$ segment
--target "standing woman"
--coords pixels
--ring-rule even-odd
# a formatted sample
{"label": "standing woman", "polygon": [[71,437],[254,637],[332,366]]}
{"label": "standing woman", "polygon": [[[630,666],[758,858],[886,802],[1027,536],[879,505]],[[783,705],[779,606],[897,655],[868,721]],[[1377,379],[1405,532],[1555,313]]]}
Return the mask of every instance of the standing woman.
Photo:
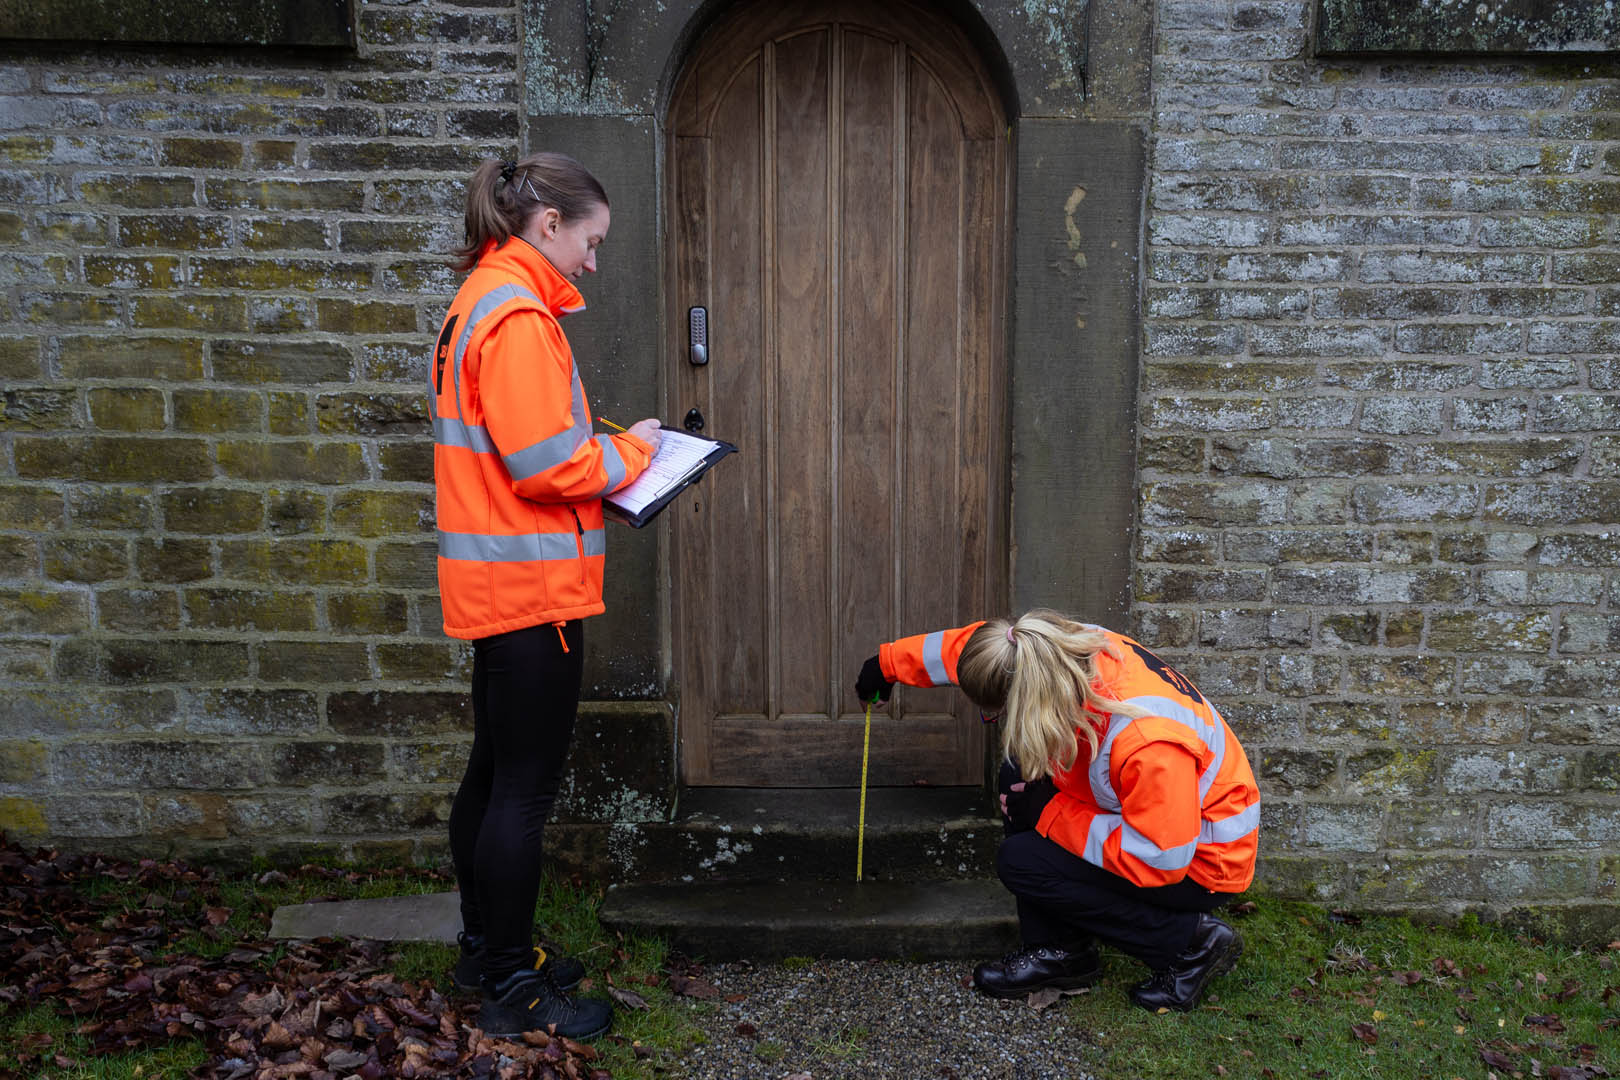
{"label": "standing woman", "polygon": [[471,271],[448,310],[429,371],[434,435],[439,578],[445,633],[475,643],[472,682],[474,740],[449,825],[464,928],[455,982],[483,990],[480,1025],[490,1035],[549,1028],[579,1040],[599,1035],[611,1024],[609,1004],[568,994],[584,973],[581,963],[534,945],[532,927],[541,874],[541,842],[573,731],[582,677],[582,618],[603,612],[604,522],[600,499],[644,471],[660,441],[658,420],[644,419],[621,435],[595,435],[580,376],[559,319],[586,306],[573,282],[596,269],[596,251],[609,230],[609,203],[600,182],[576,160],[557,153],[535,153],[517,162],[485,161],[470,178],[458,270]]}
{"label": "standing woman", "polygon": [[856,689],[862,700],[887,699],[895,681],[917,686],[959,685],[988,722],[1000,721],[1004,755],[999,787],[1007,834],[997,854],[997,874],[1016,898],[1022,949],[975,968],[975,984],[991,996],[1012,997],[1045,987],[1074,988],[1090,985],[1099,975],[1098,940],[1114,946],[1144,962],[1151,975],[1130,992],[1134,1003],[1156,1011],[1195,1008],[1211,979],[1234,965],[1243,947],[1234,929],[1211,913],[1247,888],[1253,877],[1258,840],[1259,794],[1245,753],[1219,713],[1186,677],[1125,635],[1039,609],[1012,621],[997,619],[883,644],[862,670]]}

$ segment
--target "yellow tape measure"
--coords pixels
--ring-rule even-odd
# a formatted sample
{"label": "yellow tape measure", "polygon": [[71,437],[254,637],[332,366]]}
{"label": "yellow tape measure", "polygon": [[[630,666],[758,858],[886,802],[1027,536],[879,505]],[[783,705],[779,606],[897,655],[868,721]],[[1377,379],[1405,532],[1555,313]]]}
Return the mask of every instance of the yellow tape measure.
{"label": "yellow tape measure", "polygon": [[858,825],[857,862],[855,878],[857,882],[862,880],[864,845],[864,823],[870,740],[870,722],[873,702],[869,701],[866,705],[860,792]]}

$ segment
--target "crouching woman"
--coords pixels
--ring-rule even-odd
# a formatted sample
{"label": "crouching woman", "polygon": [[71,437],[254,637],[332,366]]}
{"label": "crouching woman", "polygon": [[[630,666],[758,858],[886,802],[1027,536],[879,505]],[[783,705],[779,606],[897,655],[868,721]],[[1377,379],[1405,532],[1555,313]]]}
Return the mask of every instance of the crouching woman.
{"label": "crouching woman", "polygon": [[1143,962],[1151,974],[1130,992],[1134,1003],[1154,1011],[1194,1009],[1213,978],[1233,967],[1242,950],[1241,937],[1213,913],[1250,885],[1258,844],[1259,793],[1245,752],[1217,710],[1186,677],[1129,637],[1039,609],[1013,620],[997,619],[886,643],[864,667],[856,689],[862,700],[887,699],[895,681],[915,686],[959,685],[988,722],[1000,722],[1004,757],[999,786],[1006,834],[998,853],[997,874],[1016,898],[1022,949],[976,968],[975,984],[989,995],[1008,998],[1046,987],[1079,988],[1099,977],[1098,942],[1116,947]]}

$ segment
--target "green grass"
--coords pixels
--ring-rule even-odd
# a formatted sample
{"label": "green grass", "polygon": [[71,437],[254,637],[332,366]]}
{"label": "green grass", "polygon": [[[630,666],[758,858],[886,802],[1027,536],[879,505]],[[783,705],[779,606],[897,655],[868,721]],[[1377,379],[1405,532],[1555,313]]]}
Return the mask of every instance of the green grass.
{"label": "green grass", "polygon": [[[1232,919],[1246,940],[1245,954],[1234,972],[1217,980],[1199,1011],[1154,1016],[1132,1006],[1124,992],[1145,974],[1139,964],[1105,950],[1104,982],[1091,994],[1063,1000],[1054,1019],[1077,1027],[1097,1050],[1077,1067],[1107,1080],[1204,1080],[1209,1077],[1330,1080],[1361,1077],[1432,1080],[1559,1076],[1555,1069],[1598,1065],[1620,1078],[1620,951],[1585,951],[1522,937],[1469,919],[1445,928],[1385,917],[1345,918],[1311,905],[1260,899],[1253,913]],[[584,959],[589,975],[583,993],[606,996],[609,984],[643,997],[648,1009],[617,1007],[613,1032],[596,1044],[604,1067],[618,1080],[652,1080],[678,1074],[678,1057],[705,1037],[694,1021],[715,1007],[675,996],[663,977],[669,960],[661,941],[609,935],[597,921],[601,891],[548,878],[537,906],[537,922],[562,949]],[[364,898],[450,888],[442,877],[359,872],[339,878],[301,877],[259,883],[263,871],[226,878],[205,900],[183,882],[142,885],[99,878],[83,886],[115,911],[148,908],[153,895],[164,901],[170,926],[192,926],[168,948],[171,954],[218,955],[240,944],[262,944],[274,907],[315,897]],[[93,1058],[69,1021],[40,1006],[0,1013],[0,1068],[12,1062],[34,1032],[51,1036],[49,1051],[78,1063],[40,1072],[53,1080],[179,1080],[206,1060],[201,1044],[187,1040],[149,1051]],[[454,947],[411,943],[390,951],[390,969],[401,979],[430,982],[449,997]],[[870,1057],[869,1032],[852,1024],[816,1045],[816,1056],[830,1068]],[[762,1040],[753,1052],[764,1063],[786,1052],[780,1045]],[[204,906],[232,909],[221,926],[208,926]],[[789,972],[810,966],[807,958],[789,958],[780,965]]]}
{"label": "green grass", "polygon": [[[1086,1031],[1100,1051],[1091,1068],[1109,1080],[1297,1077],[1466,1078],[1553,1075],[1550,1068],[1597,1064],[1620,1076],[1620,952],[1590,952],[1532,941],[1470,920],[1446,929],[1397,918],[1340,919],[1313,906],[1261,899],[1256,913],[1233,920],[1245,938],[1245,954],[1234,972],[1215,981],[1201,1008],[1190,1015],[1153,1015],[1131,1005],[1124,992],[1145,974],[1141,966],[1115,954],[1106,960],[1100,991],[1066,1006],[1066,1018]],[[1482,1054],[1498,1055],[1494,1069]]]}

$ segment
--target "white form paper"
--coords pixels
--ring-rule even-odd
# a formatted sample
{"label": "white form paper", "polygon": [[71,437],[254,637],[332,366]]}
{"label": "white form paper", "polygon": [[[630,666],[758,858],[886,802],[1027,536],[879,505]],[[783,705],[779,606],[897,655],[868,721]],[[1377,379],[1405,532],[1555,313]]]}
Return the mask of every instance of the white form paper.
{"label": "white form paper", "polygon": [[628,513],[637,515],[690,474],[716,448],[713,441],[693,437],[677,430],[663,429],[659,448],[646,470],[628,485],[611,493],[611,501]]}

